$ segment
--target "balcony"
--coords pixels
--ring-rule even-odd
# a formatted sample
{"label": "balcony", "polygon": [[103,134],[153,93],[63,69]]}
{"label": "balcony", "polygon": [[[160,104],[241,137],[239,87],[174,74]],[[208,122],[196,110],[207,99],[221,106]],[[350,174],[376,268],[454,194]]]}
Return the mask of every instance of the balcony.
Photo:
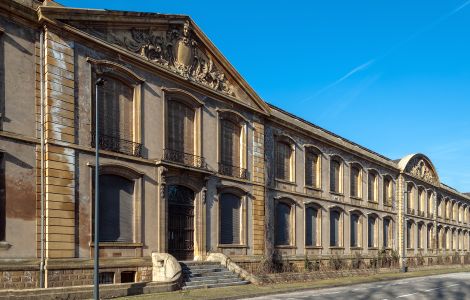
{"label": "balcony", "polygon": [[[142,149],[142,144],[119,138],[119,137],[100,134],[99,139],[99,149],[106,150],[116,152],[137,157],[141,157]],[[93,130],[91,134],[92,138],[91,143],[91,147],[95,148],[95,133]]]}
{"label": "balcony", "polygon": [[222,175],[238,178],[243,179],[248,179],[248,174],[247,169],[242,168],[223,163],[219,163],[219,173]]}
{"label": "balcony", "polygon": [[191,167],[203,169],[207,169],[207,165],[204,158],[202,157],[187,153],[179,151],[168,149],[164,149],[164,156],[163,158],[164,160]]}

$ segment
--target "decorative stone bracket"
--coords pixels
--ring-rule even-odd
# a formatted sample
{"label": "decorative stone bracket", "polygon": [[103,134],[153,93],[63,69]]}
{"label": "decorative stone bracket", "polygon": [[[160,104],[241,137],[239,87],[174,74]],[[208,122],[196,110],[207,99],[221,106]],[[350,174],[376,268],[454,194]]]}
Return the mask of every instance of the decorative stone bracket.
{"label": "decorative stone bracket", "polygon": [[180,265],[176,258],[171,255],[167,253],[152,253],[152,262],[153,266],[152,275],[152,282],[172,282],[180,280],[182,275],[182,270]]}

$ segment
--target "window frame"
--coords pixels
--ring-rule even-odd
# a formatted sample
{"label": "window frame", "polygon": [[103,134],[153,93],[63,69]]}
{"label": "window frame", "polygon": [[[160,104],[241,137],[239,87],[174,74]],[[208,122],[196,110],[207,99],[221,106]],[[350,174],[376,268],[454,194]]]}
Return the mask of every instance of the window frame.
{"label": "window frame", "polygon": [[383,178],[383,202],[384,206],[393,207],[395,200],[395,191],[394,193],[395,187],[395,182],[393,178],[389,175],[384,175]]}
{"label": "window frame", "polygon": [[[322,153],[319,149],[312,145],[308,144],[304,146],[304,171],[305,169],[304,176],[304,187],[320,190],[322,189]],[[317,156],[315,175],[315,177],[316,181],[314,185],[311,185],[307,184],[307,155],[309,154],[313,154]]]}
{"label": "window frame", "polygon": [[222,122],[227,121],[232,122],[240,126],[240,132],[239,151],[240,155],[239,160],[239,164],[238,166],[232,162],[232,166],[247,170],[248,166],[247,167],[248,138],[248,128],[249,120],[239,113],[229,109],[217,109],[218,117],[218,124],[217,128],[218,132],[217,137],[218,142],[217,143],[218,147],[217,152],[217,160],[219,164],[225,164],[222,160],[222,144],[224,143],[222,135],[223,131],[222,126]]}
{"label": "window frame", "polygon": [[[354,210],[349,212],[350,228],[350,247],[353,249],[363,249],[363,231],[364,216],[362,212],[358,210]],[[356,241],[356,245],[352,245],[352,234],[353,236],[352,228],[353,216],[357,216],[358,217],[357,222],[357,236],[355,237]]]}
{"label": "window frame", "polygon": [[[274,248],[295,248],[296,242],[296,207],[295,202],[291,199],[283,197],[284,198],[275,199],[274,214]],[[286,205],[290,207],[290,214],[289,218],[290,226],[289,235],[289,240],[287,244],[278,244],[277,235],[277,207],[281,204]]]}
{"label": "window frame", "polygon": [[[364,194],[363,191],[363,184],[364,170],[363,166],[358,163],[350,163],[349,172],[350,177],[349,179],[350,195],[352,198],[359,199],[363,199]],[[358,170],[358,174],[356,190],[356,194],[355,196],[352,192],[353,181],[352,183],[353,175],[353,169],[357,169]]]}
{"label": "window frame", "polygon": [[[132,243],[116,241],[112,242],[99,242],[99,248],[114,247],[127,247],[129,246],[143,248],[142,235],[142,191],[143,179],[144,173],[126,165],[113,163],[100,163],[100,175],[107,174],[120,176],[130,180],[134,181],[134,222],[133,220],[134,228],[133,233],[134,237]],[[95,164],[90,162],[86,164],[90,167],[89,170],[89,191],[90,195],[94,195],[94,180]],[[94,204],[93,201],[90,207],[89,226],[90,233],[93,232],[94,212]],[[92,234],[89,235],[90,240],[89,242],[90,246],[94,247],[94,238]]]}
{"label": "window frame", "polygon": [[[309,249],[316,248],[322,248],[322,217],[323,215],[321,206],[317,204],[307,204],[306,206],[305,204],[304,215],[304,234],[305,232],[304,240],[305,248]],[[317,224],[316,225],[316,231],[315,233],[316,241],[315,245],[307,245],[307,237],[308,233],[307,220],[307,210],[310,210],[308,209],[313,209],[317,211],[316,220]]]}
{"label": "window frame", "polygon": [[[274,167],[275,175],[275,180],[281,182],[286,183],[295,184],[296,180],[296,144],[294,140],[290,137],[286,135],[275,136],[274,159],[275,169]],[[278,166],[278,143],[282,143],[288,146],[291,150],[289,162],[289,179],[279,177]]]}
{"label": "window frame", "polygon": [[[377,170],[373,169],[369,169],[367,173],[367,198],[369,202],[378,203],[379,203],[379,186],[380,176]],[[373,198],[371,198],[370,176],[374,176],[373,191]]]}
{"label": "window frame", "polygon": [[[335,207],[331,207],[329,210],[328,220],[329,224],[329,248],[332,249],[339,248],[343,249],[344,247],[344,211],[340,208],[336,206]],[[339,214],[338,227],[338,241],[337,245],[332,245],[331,228],[332,213],[335,212]]]}
{"label": "window frame", "polygon": [[[142,144],[142,123],[141,119],[142,111],[141,101],[142,90],[145,80],[126,67],[114,62],[106,60],[99,60],[88,57],[86,61],[92,65],[92,84],[91,91],[92,97],[91,106],[92,106],[90,111],[94,111],[95,106],[94,102],[96,98],[95,91],[95,83],[97,78],[102,75],[116,78],[133,88],[133,94],[132,128],[133,126],[132,135],[132,143]],[[94,118],[92,118],[92,125],[94,122]]]}
{"label": "window frame", "polygon": [[[393,249],[393,243],[394,237],[393,239],[394,231],[394,221],[392,217],[388,216],[387,216],[383,218],[382,223],[382,236],[383,234],[382,240],[382,244],[385,249]],[[386,226],[385,225],[387,221],[389,227],[386,231]],[[384,235],[387,230],[387,235],[389,236]]]}
{"label": "window frame", "polygon": [[[247,239],[248,227],[247,223],[248,221],[247,214],[248,196],[248,192],[237,187],[231,186],[223,186],[218,188],[217,193],[217,242],[217,248],[247,248]],[[222,202],[222,195],[228,193],[235,195],[240,198],[240,244],[222,244],[220,239],[221,229],[221,221],[220,223],[221,213],[220,213]]]}
{"label": "window frame", "polygon": [[[379,217],[376,213],[371,213],[367,215],[367,245],[368,249],[378,249],[379,247]],[[373,220],[374,224],[373,225],[373,233],[372,240],[371,242],[370,227],[370,220]]]}
{"label": "window frame", "polygon": [[[343,195],[344,193],[344,160],[340,157],[336,155],[334,155],[330,157],[329,164],[329,192],[335,194]],[[338,189],[332,189],[332,180],[333,176],[332,174],[333,162],[337,162],[339,165],[339,172],[338,177],[339,175],[338,184]]]}

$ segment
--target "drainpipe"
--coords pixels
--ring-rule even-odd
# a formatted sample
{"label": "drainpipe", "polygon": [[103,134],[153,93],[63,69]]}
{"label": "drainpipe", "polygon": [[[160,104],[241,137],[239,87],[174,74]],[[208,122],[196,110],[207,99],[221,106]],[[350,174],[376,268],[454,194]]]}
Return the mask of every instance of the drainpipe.
{"label": "drainpipe", "polygon": [[41,171],[40,178],[40,185],[41,193],[40,200],[41,204],[40,219],[41,217],[40,226],[40,233],[41,237],[40,242],[40,282],[40,288],[44,288],[44,273],[45,257],[44,253],[45,247],[44,242],[44,218],[45,212],[44,207],[45,203],[45,199],[44,186],[45,188],[44,179],[45,166],[44,163],[44,150],[45,146],[44,131],[44,85],[44,61],[45,57],[44,53],[45,49],[44,44],[44,40],[45,28],[42,28],[40,35],[40,119],[40,140],[41,145],[40,154],[41,155],[40,162],[40,167]]}
{"label": "drainpipe", "polygon": [[403,182],[405,182],[404,187],[404,195],[403,208],[402,221],[403,225],[402,226],[403,231],[402,238],[403,236],[402,245],[402,272],[407,272],[406,261],[406,246],[407,236],[406,238],[407,232],[407,227],[405,214],[406,214],[407,205],[408,197],[408,193],[406,181]]}

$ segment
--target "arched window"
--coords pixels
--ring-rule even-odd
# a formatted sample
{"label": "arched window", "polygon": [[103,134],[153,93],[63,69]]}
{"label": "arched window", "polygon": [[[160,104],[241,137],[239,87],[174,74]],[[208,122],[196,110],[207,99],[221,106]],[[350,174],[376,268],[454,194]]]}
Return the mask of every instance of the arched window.
{"label": "arched window", "polygon": [[292,145],[285,141],[278,141],[276,144],[276,178],[282,180],[289,181],[293,181],[293,145]]}
{"label": "arched window", "polygon": [[362,245],[362,224],[361,219],[362,219],[360,214],[356,212],[352,212],[350,215],[350,223],[351,221],[350,228],[350,246],[353,247],[361,247]]}
{"label": "arched window", "polygon": [[306,207],[305,214],[305,219],[306,235],[305,242],[306,246],[321,246],[321,210],[315,207]]}
{"label": "arched window", "polygon": [[386,248],[391,248],[393,245],[392,241],[393,239],[393,222],[391,218],[384,218],[383,221],[383,247]]}
{"label": "arched window", "polygon": [[371,248],[376,248],[378,245],[378,223],[377,216],[375,215],[369,215],[368,218],[368,247]]}
{"label": "arched window", "polygon": [[429,192],[427,196],[428,200],[427,199],[428,205],[427,213],[429,218],[433,218],[434,216],[434,198],[433,193]]}
{"label": "arched window", "polygon": [[383,197],[384,205],[387,206],[391,207],[393,204],[393,183],[392,179],[388,176],[386,176],[384,177],[383,188]]}
{"label": "arched window", "polygon": [[410,214],[414,214],[414,212],[415,204],[414,206],[415,190],[414,186],[412,183],[408,183],[407,188],[407,202],[406,200],[407,208],[407,213]]}
{"label": "arched window", "polygon": [[343,167],[342,166],[342,162],[337,158],[332,158],[330,161],[330,191],[333,192],[338,193],[342,193],[342,171]]}
{"label": "arched window", "polygon": [[292,208],[290,204],[283,202],[277,202],[275,212],[275,246],[284,246],[291,245],[292,241],[292,234],[293,230],[292,223],[293,225],[292,214]]}
{"label": "arched window", "polygon": [[376,172],[374,171],[369,171],[368,174],[368,197],[369,201],[377,202],[378,200],[378,176]]}
{"label": "arched window", "polygon": [[109,174],[103,174],[99,176],[100,191],[99,189],[100,201],[99,209],[100,219],[99,226],[100,237],[100,241],[105,242],[134,242],[134,181],[117,175]]}
{"label": "arched window", "polygon": [[305,185],[310,187],[319,188],[320,188],[320,177],[321,179],[320,173],[321,175],[320,168],[321,163],[320,161],[321,157],[318,153],[311,149],[307,148],[306,147],[305,158]]}
{"label": "arched window", "polygon": [[352,165],[350,171],[350,187],[351,195],[352,197],[361,198],[362,196],[362,169],[357,165]]}
{"label": "arched window", "polygon": [[340,211],[336,209],[332,209],[331,211],[330,209],[330,247],[341,247],[342,245],[342,233],[343,235],[342,226],[342,218],[341,213]]}
{"label": "arched window", "polygon": [[459,220],[458,219],[458,204],[457,202],[453,202],[452,213],[452,219],[455,221]]}
{"label": "arched window", "polygon": [[219,218],[220,226],[220,244],[241,244],[241,201],[240,197],[231,193],[222,193],[220,196],[220,202],[219,206],[220,212]]}

